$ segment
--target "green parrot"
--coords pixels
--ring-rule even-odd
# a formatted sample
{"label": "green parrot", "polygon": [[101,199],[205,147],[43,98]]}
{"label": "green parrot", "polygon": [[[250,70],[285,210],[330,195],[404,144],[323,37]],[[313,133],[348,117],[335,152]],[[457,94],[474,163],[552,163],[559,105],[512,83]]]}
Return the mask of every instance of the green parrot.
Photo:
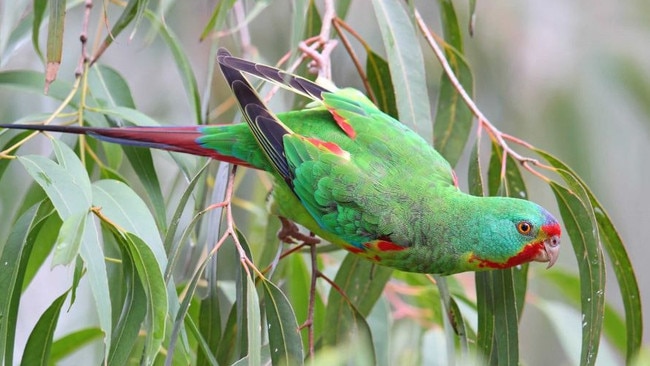
{"label": "green parrot", "polygon": [[[226,49],[220,49],[216,59],[241,108],[246,123],[239,124],[180,127],[126,127],[106,128],[42,125],[0,125],[6,128],[85,134],[105,141],[199,155],[268,172],[274,179],[272,212],[283,219],[284,228],[281,232],[284,240],[309,237],[298,233],[293,222],[300,224],[319,237],[378,264],[405,271],[447,275],[460,272],[507,268],[532,261],[545,262],[551,267],[558,258],[561,232],[559,222],[541,206],[526,200],[502,197],[478,197],[465,194],[457,187],[455,175],[449,163],[421,137],[398,121],[381,111],[358,90],[329,88],[274,68],[233,57]],[[313,106],[302,110],[273,114],[242,73],[247,73],[282,86],[313,100]]]}

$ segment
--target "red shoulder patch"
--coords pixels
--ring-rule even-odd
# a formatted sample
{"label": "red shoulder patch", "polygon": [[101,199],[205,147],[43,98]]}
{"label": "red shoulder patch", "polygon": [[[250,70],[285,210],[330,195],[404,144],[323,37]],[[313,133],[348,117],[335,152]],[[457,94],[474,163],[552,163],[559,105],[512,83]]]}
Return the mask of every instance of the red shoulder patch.
{"label": "red shoulder patch", "polygon": [[353,140],[356,136],[356,132],[349,122],[343,117],[339,115],[335,109],[333,108],[328,108],[329,111],[339,127]]}
{"label": "red shoulder patch", "polygon": [[375,249],[381,252],[392,251],[400,251],[406,249],[406,247],[401,246],[392,242],[385,240],[376,240],[362,244],[367,248],[370,248]]}
{"label": "red shoulder patch", "polygon": [[316,138],[304,138],[318,148],[324,149],[338,156],[340,156],[346,159],[350,159],[350,154],[335,143],[331,142],[324,141]]}

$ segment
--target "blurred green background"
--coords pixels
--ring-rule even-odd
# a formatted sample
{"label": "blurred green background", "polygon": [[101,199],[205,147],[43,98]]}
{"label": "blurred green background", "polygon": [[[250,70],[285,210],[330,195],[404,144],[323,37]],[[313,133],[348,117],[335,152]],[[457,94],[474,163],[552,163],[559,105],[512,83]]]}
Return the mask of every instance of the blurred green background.
{"label": "blurred green background", "polygon": [[[465,38],[466,54],[475,76],[475,100],[486,116],[503,131],[523,139],[563,159],[581,175],[609,212],[626,244],[636,270],[646,312],[650,311],[650,274],[645,263],[650,256],[647,240],[650,223],[650,134],[650,2],[643,0],[619,2],[601,0],[585,1],[542,0],[477,2],[475,36]],[[192,124],[191,110],[170,54],[161,41],[148,39],[147,25],[141,25],[133,39],[127,40],[130,30],[121,35],[100,61],[118,70],[129,83],[138,109],[164,124]],[[178,34],[199,82],[206,80],[209,45],[199,42],[199,36],[214,7],[214,1],[175,2],[164,21]],[[289,49],[290,26],[288,2],[274,1],[249,25],[251,50],[271,64]],[[27,294],[34,300],[21,308],[20,318],[27,332],[58,291],[56,278],[68,278],[72,269],[57,267],[53,272],[43,271],[39,289],[30,287]],[[0,89],[0,121],[7,124],[27,114],[51,112],[57,105],[51,100]],[[547,345],[540,345],[533,335],[539,328],[552,327],[540,314],[524,317],[520,339],[523,356],[533,364],[558,357],[549,353],[561,339],[550,339]],[[69,12],[66,27],[64,56],[59,78],[71,81],[78,61],[81,8]],[[43,70],[29,42],[5,49],[0,56],[2,70],[17,69]],[[354,2],[346,20],[379,51],[383,48],[373,18],[362,2]],[[12,163],[11,171],[1,182],[0,213],[15,210],[15,195],[25,190],[22,180],[29,179],[20,166]],[[340,86],[361,86],[340,46],[333,56],[333,79]],[[28,2],[1,0],[0,33],[10,31],[14,12],[21,13]],[[531,198],[557,213],[552,192],[527,174]],[[429,24],[435,28],[439,18],[437,6],[421,0],[417,6]],[[577,262],[566,242],[558,266],[575,267]],[[216,76],[213,106],[223,101],[228,93]],[[469,23],[466,1],[455,1],[463,26]],[[427,52],[427,72],[437,75],[440,69],[432,54]],[[460,179],[465,181],[466,157],[459,164]],[[159,178],[169,186],[174,179],[159,171]],[[424,122],[420,132],[430,140],[430,127]],[[430,100],[436,100],[436,83],[429,85]],[[7,236],[9,222],[0,224],[0,235]],[[158,159],[162,170],[170,159]],[[94,12],[96,17],[102,2],[96,2]],[[539,290],[553,296],[553,288]],[[73,329],[78,319],[67,319]],[[613,294],[619,290],[608,285],[608,291]],[[613,283],[613,274],[608,270],[609,283]],[[211,86],[200,84],[200,91]],[[645,325],[650,325],[646,315]]]}

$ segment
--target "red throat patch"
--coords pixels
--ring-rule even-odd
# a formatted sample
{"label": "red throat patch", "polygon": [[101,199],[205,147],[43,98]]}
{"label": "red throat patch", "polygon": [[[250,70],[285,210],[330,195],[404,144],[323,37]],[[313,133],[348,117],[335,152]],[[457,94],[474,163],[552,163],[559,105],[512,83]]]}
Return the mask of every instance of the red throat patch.
{"label": "red throat patch", "polygon": [[496,262],[479,258],[473,254],[469,257],[469,262],[478,262],[478,267],[482,268],[503,269],[512,267],[533,261],[533,259],[539,252],[544,250],[544,246],[543,242],[537,242],[526,246],[516,255],[510,258],[504,263]]}

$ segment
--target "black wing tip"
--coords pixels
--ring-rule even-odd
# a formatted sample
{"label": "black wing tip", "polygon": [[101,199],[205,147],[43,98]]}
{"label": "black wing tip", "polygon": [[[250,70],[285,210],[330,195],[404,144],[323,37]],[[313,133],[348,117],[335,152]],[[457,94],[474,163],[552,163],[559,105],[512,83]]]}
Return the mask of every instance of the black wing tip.
{"label": "black wing tip", "polygon": [[302,77],[282,70],[275,67],[257,63],[233,56],[226,48],[221,47],[217,52],[217,60],[225,76],[225,68],[247,73],[262,79],[287,86],[299,93],[319,100],[323,99],[322,94],[327,93],[332,91],[319,85],[312,81]]}

